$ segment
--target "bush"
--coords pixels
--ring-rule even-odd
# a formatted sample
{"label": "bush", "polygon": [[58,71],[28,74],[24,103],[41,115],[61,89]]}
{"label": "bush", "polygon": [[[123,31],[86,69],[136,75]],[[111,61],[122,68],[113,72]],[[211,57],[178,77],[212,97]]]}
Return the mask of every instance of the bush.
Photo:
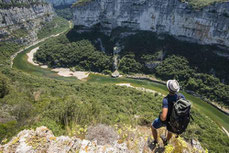
{"label": "bush", "polygon": [[17,126],[17,122],[15,121],[10,121],[6,123],[0,123],[0,140],[4,139],[5,138],[13,136],[16,132]]}
{"label": "bush", "polygon": [[9,93],[8,80],[5,76],[2,76],[4,75],[0,73],[0,98],[2,98]]}
{"label": "bush", "polygon": [[165,80],[173,79],[178,79],[180,81],[188,80],[190,77],[190,76],[194,71],[189,67],[189,63],[188,62],[184,57],[176,56],[173,55],[165,59],[160,65],[156,67],[156,74],[161,78]]}
{"label": "bush", "polygon": [[135,56],[134,54],[131,54],[127,55],[121,58],[119,65],[119,68],[122,72],[127,73],[136,73],[141,72],[142,66],[140,63],[135,60]]}

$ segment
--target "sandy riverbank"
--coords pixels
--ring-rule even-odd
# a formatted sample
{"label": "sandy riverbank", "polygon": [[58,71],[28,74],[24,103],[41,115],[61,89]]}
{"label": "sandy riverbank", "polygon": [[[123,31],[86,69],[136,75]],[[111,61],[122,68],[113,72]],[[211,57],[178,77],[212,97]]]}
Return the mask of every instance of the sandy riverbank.
{"label": "sandy riverbank", "polygon": [[[89,72],[77,71],[74,72],[72,71],[68,68],[55,68],[57,69],[52,69],[52,71],[57,72],[58,75],[65,77],[76,77],[77,79],[82,80],[88,77],[90,73]],[[48,68],[48,66],[46,65],[40,65],[34,62],[34,55],[37,51],[40,48],[38,47],[37,47],[33,49],[28,53],[27,54],[28,57],[27,61],[32,64],[36,66],[40,66],[42,68]]]}

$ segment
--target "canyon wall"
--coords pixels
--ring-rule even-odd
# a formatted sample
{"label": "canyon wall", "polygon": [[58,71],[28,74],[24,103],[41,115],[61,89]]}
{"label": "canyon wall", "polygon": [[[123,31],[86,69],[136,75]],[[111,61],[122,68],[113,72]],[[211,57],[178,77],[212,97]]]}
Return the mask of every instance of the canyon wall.
{"label": "canyon wall", "polygon": [[77,1],[78,0],[46,0],[51,3],[52,3],[54,7],[63,6],[70,5]]}
{"label": "canyon wall", "polygon": [[166,34],[171,35],[181,40],[196,42],[202,44],[216,44],[221,46],[225,46],[229,47],[229,2],[219,3],[213,4],[209,6],[202,8],[198,10],[193,8],[187,3],[183,3],[178,0],[92,0],[76,6],[75,5],[74,14],[74,24],[77,26],[84,26],[88,28],[92,27],[94,25],[98,24],[102,25],[106,29],[111,30],[120,27],[125,27],[130,28],[134,30],[144,30],[151,31],[155,32],[159,34]]}
{"label": "canyon wall", "polygon": [[17,42],[26,44],[34,41],[37,40],[37,33],[45,23],[51,21],[54,15],[53,9],[51,4],[48,4],[47,2],[40,0],[31,1],[27,0],[20,0],[22,1],[16,3],[12,3],[12,0],[3,0],[5,1],[0,1],[0,41],[15,41]]}

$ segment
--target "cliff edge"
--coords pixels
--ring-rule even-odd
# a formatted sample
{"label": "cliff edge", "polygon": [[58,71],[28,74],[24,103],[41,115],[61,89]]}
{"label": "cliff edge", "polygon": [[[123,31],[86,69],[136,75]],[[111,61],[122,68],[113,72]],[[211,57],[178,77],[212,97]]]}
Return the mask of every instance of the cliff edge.
{"label": "cliff edge", "polygon": [[[37,130],[23,130],[15,137],[11,141],[4,145],[0,145],[0,152],[8,153],[12,152],[21,153],[27,152],[28,153],[43,152],[54,153],[61,152],[59,153],[70,152],[78,152],[82,153],[91,152],[99,152],[97,153],[106,152],[117,152],[121,153],[136,152],[152,152],[150,145],[150,141],[152,141],[148,132],[151,131],[147,128],[141,128],[129,130],[128,132],[132,132],[132,134],[126,134],[123,136],[127,135],[124,141],[122,134],[118,131],[119,135],[115,136],[116,132],[110,127],[103,125],[99,125],[95,128],[91,128],[91,132],[89,131],[86,137],[91,140],[79,139],[81,138],[73,137],[65,136],[55,137],[52,132],[47,128],[43,126],[35,129]],[[180,138],[177,139],[173,138],[171,144],[164,148],[161,143],[157,148],[152,151],[159,152],[166,152],[170,151],[172,152],[176,151],[185,152],[204,152],[198,141],[193,141],[192,146]],[[136,133],[140,133],[140,137],[136,137]]]}

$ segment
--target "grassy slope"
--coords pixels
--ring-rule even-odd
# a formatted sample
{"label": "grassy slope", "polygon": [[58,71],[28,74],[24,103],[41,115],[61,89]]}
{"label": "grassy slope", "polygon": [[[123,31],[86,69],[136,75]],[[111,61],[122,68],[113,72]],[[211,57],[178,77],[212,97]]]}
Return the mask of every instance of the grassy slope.
{"label": "grassy slope", "polygon": [[41,39],[51,35],[54,35],[66,30],[67,29],[69,28],[69,24],[67,20],[63,18],[59,17],[55,17],[53,20],[53,21],[46,23],[44,23],[43,27],[38,33],[38,38]]}
{"label": "grassy slope", "polygon": [[228,2],[228,0],[180,0],[183,2],[187,2],[192,6],[195,8],[198,8],[196,9],[201,8],[207,6],[214,3],[221,2]]}

